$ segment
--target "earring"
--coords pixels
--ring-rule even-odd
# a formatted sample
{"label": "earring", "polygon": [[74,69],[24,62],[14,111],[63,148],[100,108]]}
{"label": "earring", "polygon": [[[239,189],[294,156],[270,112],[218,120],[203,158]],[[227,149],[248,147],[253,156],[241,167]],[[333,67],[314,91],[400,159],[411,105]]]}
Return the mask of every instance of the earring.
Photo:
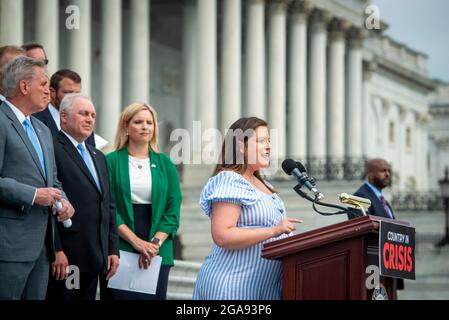
{"label": "earring", "polygon": [[126,131],[125,134],[125,136],[128,136],[128,131]]}

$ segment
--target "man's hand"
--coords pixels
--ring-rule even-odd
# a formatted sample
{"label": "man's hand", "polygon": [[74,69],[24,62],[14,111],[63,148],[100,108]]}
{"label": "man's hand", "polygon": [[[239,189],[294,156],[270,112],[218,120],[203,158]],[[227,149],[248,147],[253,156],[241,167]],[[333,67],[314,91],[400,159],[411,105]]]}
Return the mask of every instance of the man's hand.
{"label": "man's hand", "polygon": [[106,280],[108,280],[113,276],[114,276],[118,268],[119,264],[119,257],[116,255],[109,255],[108,258],[108,272],[106,278]]}
{"label": "man's hand", "polygon": [[59,189],[53,188],[37,188],[36,195],[34,202],[35,204],[43,206],[51,206],[56,201],[61,199],[61,192]]}
{"label": "man's hand", "polygon": [[72,205],[67,200],[63,199],[61,199],[62,208],[60,212],[57,216],[57,221],[60,222],[61,222],[70,218],[73,216],[75,211]]}
{"label": "man's hand", "polygon": [[51,265],[52,271],[52,275],[56,277],[54,278],[57,280],[63,280],[67,278],[68,276],[68,260],[64,252],[62,251],[57,251],[55,255],[56,255],[56,259],[55,260]]}

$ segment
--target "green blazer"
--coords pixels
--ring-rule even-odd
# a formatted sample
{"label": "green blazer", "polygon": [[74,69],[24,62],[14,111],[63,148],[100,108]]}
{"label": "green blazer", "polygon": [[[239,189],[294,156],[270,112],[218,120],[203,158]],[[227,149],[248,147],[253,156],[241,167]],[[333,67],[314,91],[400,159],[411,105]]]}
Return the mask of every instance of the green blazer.
{"label": "green blazer", "polygon": [[[149,239],[151,239],[157,231],[163,232],[170,235],[163,243],[159,251],[163,265],[174,266],[173,251],[173,239],[176,235],[179,226],[182,197],[179,180],[176,168],[171,160],[167,155],[150,150],[149,156],[151,165],[152,185],[152,207],[151,220],[152,222]],[[126,224],[133,232],[135,229],[131,198],[129,169],[128,156],[128,149],[125,147],[110,153],[106,156],[110,183],[116,206],[116,219],[117,225]],[[122,250],[132,252],[134,248],[127,242],[120,237],[119,249]]]}

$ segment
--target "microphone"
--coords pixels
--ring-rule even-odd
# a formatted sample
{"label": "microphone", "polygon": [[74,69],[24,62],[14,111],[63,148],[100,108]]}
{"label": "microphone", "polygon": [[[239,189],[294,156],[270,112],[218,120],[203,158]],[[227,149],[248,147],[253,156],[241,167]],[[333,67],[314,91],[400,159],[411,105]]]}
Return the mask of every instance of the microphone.
{"label": "microphone", "polygon": [[301,186],[305,185],[308,189],[314,193],[316,201],[321,199],[324,198],[324,195],[318,191],[318,189],[311,183],[309,179],[310,179],[305,172],[307,172],[302,164],[291,159],[285,159],[282,164],[282,168],[285,173],[289,175],[293,174]]}
{"label": "microphone", "polygon": [[[297,166],[301,173],[302,173],[306,175],[307,175],[306,170],[302,163],[298,161],[295,161]],[[316,184],[315,179],[311,176],[309,178],[308,176],[308,180],[314,187]]]}
{"label": "microphone", "polygon": [[[67,228],[71,227],[72,223],[72,222],[70,218],[61,222],[63,223],[63,224],[65,228]],[[56,209],[59,214],[62,209],[62,203],[60,201],[56,201],[55,204]]]}
{"label": "microphone", "polygon": [[339,197],[340,198],[340,202],[345,204],[350,207],[357,209],[363,209],[365,216],[367,211],[371,205],[371,201],[368,199],[360,197],[345,193],[341,193]]}

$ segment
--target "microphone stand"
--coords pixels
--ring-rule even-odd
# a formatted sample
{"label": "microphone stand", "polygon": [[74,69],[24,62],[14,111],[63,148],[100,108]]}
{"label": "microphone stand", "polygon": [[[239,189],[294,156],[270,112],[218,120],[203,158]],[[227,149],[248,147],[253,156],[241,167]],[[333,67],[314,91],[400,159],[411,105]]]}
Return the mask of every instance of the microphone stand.
{"label": "microphone stand", "polygon": [[[306,193],[301,190],[302,185],[301,184],[297,184],[294,188],[295,192],[303,198],[313,203],[313,209],[319,214],[327,216],[341,214],[347,214],[348,212],[348,208],[333,204],[331,204],[323,202],[316,198],[315,199],[311,197]],[[339,209],[340,211],[329,213],[319,211],[316,207],[316,204],[327,207]]]}

